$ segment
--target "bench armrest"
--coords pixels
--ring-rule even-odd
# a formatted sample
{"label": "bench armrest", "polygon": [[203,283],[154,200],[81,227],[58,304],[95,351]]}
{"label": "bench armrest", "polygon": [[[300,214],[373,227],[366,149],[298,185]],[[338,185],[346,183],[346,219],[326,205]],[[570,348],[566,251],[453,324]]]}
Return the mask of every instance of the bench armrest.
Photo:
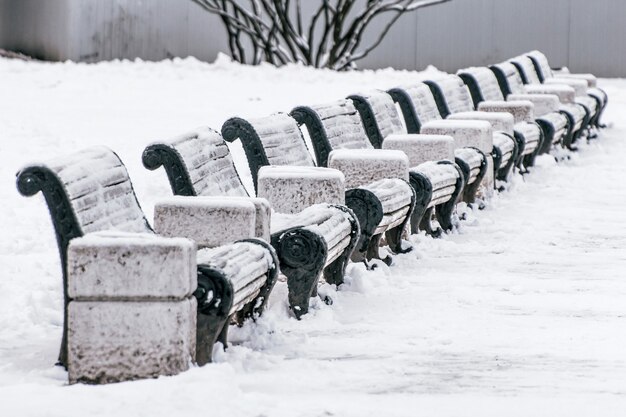
{"label": "bench armrest", "polygon": [[589,88],[593,88],[597,87],[597,78],[592,74],[577,73],[575,74],[569,73],[569,69],[567,72],[559,72],[561,71],[554,72],[554,76],[558,78],[565,79],[572,79],[585,80],[587,83]]}
{"label": "bench armrest", "polygon": [[394,150],[368,149],[340,149],[331,151],[328,160],[328,166],[340,171],[345,175],[346,181],[346,185],[347,189],[356,188],[382,179],[391,178],[400,178],[408,181],[409,176],[408,172],[409,162],[407,155],[400,151]]}
{"label": "bench armrest", "polygon": [[491,112],[505,112],[511,114],[514,118],[514,123],[516,124],[522,122],[534,122],[534,106],[532,102],[528,101],[513,101],[509,102],[503,101],[484,101],[478,104],[478,111]]}
{"label": "bench armrest", "polygon": [[118,301],[123,300],[165,300],[189,298],[196,288],[196,255],[197,249],[195,243],[188,239],[162,237],[152,234],[113,232],[88,233],[83,237],[72,239],[68,247],[68,292],[71,299],[82,300]]}
{"label": "bench armrest", "polygon": [[574,89],[577,97],[583,97],[587,96],[588,84],[586,80],[578,80],[580,79],[557,77],[559,78],[549,78],[544,81],[544,85],[563,85],[568,86]]}
{"label": "bench armrest", "polygon": [[558,95],[548,94],[512,94],[507,97],[507,102],[531,102],[534,106],[534,116],[537,118],[549,113],[555,112],[559,110],[560,103]]}
{"label": "bench armrest", "polygon": [[345,204],[345,178],[342,172],[334,169],[319,167],[287,166],[263,166],[258,173],[258,197],[267,199],[274,212],[292,214],[297,213],[315,204],[325,203],[332,204]]}
{"label": "bench armrest", "polygon": [[549,94],[558,96],[560,102],[564,104],[569,103],[575,103],[576,91],[571,87],[565,85],[535,84],[532,85],[525,85],[524,87],[526,92],[530,94]]}
{"label": "bench armrest", "polygon": [[449,160],[454,162],[454,140],[451,136],[441,135],[407,134],[394,134],[386,137],[382,144],[382,149],[396,150],[404,152],[408,157],[410,167],[415,167],[425,162],[430,161]]}
{"label": "bench armrest", "polygon": [[490,154],[493,149],[493,128],[489,122],[476,120],[451,120],[441,120],[431,121],[424,124],[421,129],[421,134],[448,135],[454,138],[455,150],[467,147],[474,147],[486,154]]}
{"label": "bench armrest", "polygon": [[251,238],[255,237],[257,217],[257,210],[253,202],[243,198],[231,197],[175,196],[156,202],[154,212],[154,229],[158,234],[169,237],[185,237],[195,241],[199,247],[215,247],[238,240]]}
{"label": "bench armrest", "polygon": [[512,135],[514,131],[514,117],[508,113],[497,112],[468,111],[466,112],[460,112],[452,114],[447,117],[448,120],[467,120],[486,121],[490,123],[494,131],[500,131]]}

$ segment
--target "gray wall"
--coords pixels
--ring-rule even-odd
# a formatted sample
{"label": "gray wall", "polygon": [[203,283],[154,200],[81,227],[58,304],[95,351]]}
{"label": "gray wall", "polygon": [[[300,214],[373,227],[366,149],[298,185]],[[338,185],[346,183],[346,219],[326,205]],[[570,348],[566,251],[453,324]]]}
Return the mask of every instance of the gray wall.
{"label": "gray wall", "polygon": [[[626,76],[626,26],[622,23],[626,16],[626,0],[454,0],[449,3],[417,12],[401,18],[381,46],[359,65],[368,68],[392,67],[414,69],[431,64],[450,72],[462,67],[493,63],[532,49],[540,49],[547,53],[554,65],[566,65],[576,71],[592,72],[601,76]],[[0,0],[0,47],[19,51],[46,59],[69,59],[89,62],[117,58],[141,58],[151,60],[192,55],[203,60],[213,61],[218,51],[227,51],[225,36],[219,19],[204,12],[189,0]]]}

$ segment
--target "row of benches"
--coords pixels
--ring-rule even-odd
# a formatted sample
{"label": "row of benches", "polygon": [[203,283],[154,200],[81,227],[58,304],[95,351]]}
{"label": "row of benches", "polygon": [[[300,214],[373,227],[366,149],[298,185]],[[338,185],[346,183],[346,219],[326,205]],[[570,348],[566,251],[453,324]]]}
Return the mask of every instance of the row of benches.
{"label": "row of benches", "polygon": [[[24,196],[43,192],[52,217],[62,263],[65,305],[63,338],[59,362],[68,367],[70,382],[99,383],[176,373],[188,368],[191,359],[202,365],[210,361],[214,343],[220,340],[226,347],[228,326],[260,315],[280,272],[287,280],[289,305],[297,319],[306,314],[321,275],[330,284],[341,285],[348,262],[392,261],[378,252],[384,239],[393,254],[412,250],[402,235],[422,231],[435,236],[453,228],[456,203],[476,204],[479,194],[488,195],[498,180],[506,182],[515,166],[523,173],[533,165],[535,157],[557,144],[573,149],[575,142],[600,127],[600,116],[608,101],[591,75],[553,75],[542,53],[534,52],[488,68],[469,68],[437,79],[385,91],[373,90],[323,105],[295,107],[291,112],[253,119],[233,118],[225,122],[220,133],[205,126],[172,140],[150,144],[143,152],[143,165],[151,171],[163,167],[175,196],[156,203],[153,226],[149,224],[138,202],[125,167],[116,154],[107,148],[95,148],[22,169],[17,176],[17,187]],[[257,196],[250,198],[238,174],[225,141],[242,141]],[[310,137],[315,159],[308,150],[304,133]]]}

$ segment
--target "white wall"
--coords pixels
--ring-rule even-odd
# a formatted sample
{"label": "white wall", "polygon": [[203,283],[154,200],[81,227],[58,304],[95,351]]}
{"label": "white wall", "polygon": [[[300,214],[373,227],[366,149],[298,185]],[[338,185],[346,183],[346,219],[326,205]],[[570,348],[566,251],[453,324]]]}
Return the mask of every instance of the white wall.
{"label": "white wall", "polygon": [[[361,63],[361,67],[377,68],[389,66],[400,68],[423,68],[430,63],[448,72],[467,66],[494,63],[531,49],[540,49],[547,53],[554,65],[567,65],[577,71],[588,71],[603,76],[626,76],[626,24],[626,0],[454,0],[448,3],[402,17],[379,48]],[[117,58],[140,58],[152,60],[191,55],[211,62],[219,51],[227,51],[226,38],[219,19],[206,13],[189,0],[0,0],[0,47],[17,50],[46,59],[69,59],[89,62]]]}

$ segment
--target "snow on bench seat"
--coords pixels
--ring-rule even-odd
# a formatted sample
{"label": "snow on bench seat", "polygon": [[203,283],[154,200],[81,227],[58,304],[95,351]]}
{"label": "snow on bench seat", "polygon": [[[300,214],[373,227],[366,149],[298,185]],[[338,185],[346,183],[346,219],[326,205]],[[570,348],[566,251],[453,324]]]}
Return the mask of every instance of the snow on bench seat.
{"label": "snow on bench seat", "polygon": [[[198,251],[197,259],[199,264],[203,264],[219,270],[229,277],[229,281],[232,288],[232,304],[227,315],[232,315],[257,298],[266,282],[267,271],[276,268],[273,257],[262,245],[252,245],[242,242],[229,245],[213,248],[209,248]],[[217,303],[215,299],[207,298],[203,303]],[[198,305],[201,310],[203,305]],[[257,302],[264,302],[264,299]]]}
{"label": "snow on bench seat", "polygon": [[326,244],[329,249],[327,263],[334,261],[349,246],[353,227],[353,220],[348,212],[339,209],[335,206],[328,204],[322,204],[309,207],[298,213],[290,215],[274,216],[272,222],[272,229],[277,231],[290,229],[297,227],[301,227],[323,236]]}

